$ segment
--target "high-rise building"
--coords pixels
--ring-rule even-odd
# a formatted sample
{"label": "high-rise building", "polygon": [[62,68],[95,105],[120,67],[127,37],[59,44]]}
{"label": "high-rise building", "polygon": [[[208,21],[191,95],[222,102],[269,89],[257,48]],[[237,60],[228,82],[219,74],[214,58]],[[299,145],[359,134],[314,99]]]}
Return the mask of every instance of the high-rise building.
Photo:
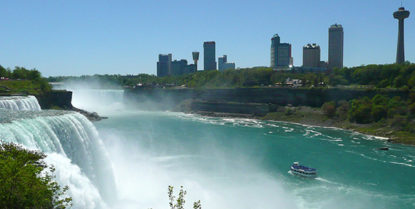
{"label": "high-rise building", "polygon": [[276,34],[272,37],[271,42],[271,66],[273,69],[284,68],[288,68],[291,64],[292,66],[291,44],[287,43],[281,43],[278,34]]}
{"label": "high-rise building", "polygon": [[308,68],[316,68],[320,67],[320,56],[321,52],[320,50],[320,46],[314,43],[315,44],[308,44],[303,47],[303,67]]}
{"label": "high-rise building", "polygon": [[271,42],[271,66],[272,68],[276,68],[277,64],[277,57],[278,47],[280,43],[280,38],[278,34],[276,34],[272,37]]}
{"label": "high-rise building", "polygon": [[184,72],[184,74],[193,73],[197,72],[197,65],[195,64],[190,64],[186,66]]}
{"label": "high-rise building", "polygon": [[277,64],[277,68],[280,67],[284,67],[282,68],[288,67],[291,65],[292,65],[293,60],[291,54],[292,51],[291,44],[285,43],[281,43],[278,48],[278,52],[277,59],[278,60]]}
{"label": "high-rise building", "polygon": [[182,75],[186,73],[187,61],[188,60],[182,59],[180,60],[176,60],[172,61],[171,66],[171,75]]}
{"label": "high-rise building", "polygon": [[157,63],[157,75],[158,77],[162,77],[167,76],[171,74],[171,68],[172,58],[172,54],[162,55],[164,54],[159,54],[159,60]]}
{"label": "high-rise building", "polygon": [[410,12],[403,7],[402,7],[397,10],[399,11],[394,12],[393,15],[396,20],[397,18],[399,22],[398,41],[397,48],[396,63],[399,64],[405,62],[404,45],[404,19],[408,18],[410,14]]}
{"label": "high-rise building", "polygon": [[223,64],[223,70],[234,69],[235,69],[235,63],[227,63],[227,62]]}
{"label": "high-rise building", "polygon": [[203,46],[204,48],[204,70],[216,70],[216,56],[215,43],[214,41],[210,41],[208,42],[204,42]]}
{"label": "high-rise building", "polygon": [[344,33],[342,25],[338,24],[333,24],[329,29],[329,39],[328,60],[328,67],[329,69],[338,68],[342,68],[343,66],[343,55],[344,37]]}
{"label": "high-rise building", "polygon": [[235,63],[228,63],[227,60],[227,55],[223,55],[223,57],[219,57],[218,60],[218,69],[219,71],[223,71],[229,69],[235,69]]}
{"label": "high-rise building", "polygon": [[224,64],[227,63],[227,55],[223,55],[223,57],[219,57],[218,60],[218,69],[219,71],[223,71],[224,69]]}

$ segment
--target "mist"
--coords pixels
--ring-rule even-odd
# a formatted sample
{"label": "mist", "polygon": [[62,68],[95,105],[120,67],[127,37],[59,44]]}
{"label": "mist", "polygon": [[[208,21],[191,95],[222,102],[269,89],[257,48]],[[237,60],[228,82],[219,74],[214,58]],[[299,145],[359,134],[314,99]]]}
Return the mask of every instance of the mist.
{"label": "mist", "polygon": [[[170,115],[175,118],[177,113],[159,111],[167,106],[173,106],[167,97],[162,99],[163,106],[150,102],[144,102],[139,106],[133,107],[124,103],[123,90],[113,89],[99,90],[93,88],[101,84],[76,83],[72,82],[64,85],[65,90],[73,91],[73,98],[72,103],[75,107],[96,112],[101,115],[109,116],[110,120],[104,120],[95,124],[108,152],[115,179],[119,200],[113,205],[113,209],[124,208],[168,208],[168,200],[167,189],[169,185],[174,186],[176,194],[182,185],[187,192],[186,198],[186,208],[191,208],[194,201],[201,200],[203,208],[274,208],[278,206],[282,208],[297,208],[291,203],[292,199],[289,194],[285,193],[282,184],[269,174],[257,168],[254,163],[237,150],[231,150],[235,155],[227,155],[228,150],[221,149],[219,141],[203,140],[214,137],[200,129],[198,139],[189,144],[180,142],[181,139],[174,136],[159,139],[158,133],[163,133],[161,124],[150,123],[140,127],[138,132],[133,120],[140,118],[145,121],[149,117]],[[123,125],[114,127],[114,123]]]}
{"label": "mist", "polygon": [[[350,165],[349,160],[364,163],[383,156],[374,155],[369,158],[362,158],[363,154],[356,152],[355,144],[341,139],[351,137],[350,133],[336,130],[327,131],[305,126],[263,122],[251,119],[213,118],[183,113],[166,111],[157,104],[146,101],[140,106],[131,106],[130,100],[123,95],[123,90],[96,90],[85,84],[66,87],[73,92],[73,105],[109,117],[109,119],[94,123],[104,144],[113,171],[117,197],[116,201],[108,204],[114,209],[153,208],[158,209],[169,208],[167,190],[169,185],[174,186],[176,195],[181,185],[187,191],[185,208],[192,208],[193,202],[200,200],[203,208],[322,208],[393,208],[402,201],[399,196],[387,197],[381,193],[383,189],[378,190],[369,184],[363,185],[356,183],[347,175],[339,177],[336,171],[331,171],[313,181],[295,178],[288,173],[290,163],[300,158],[316,164],[328,164],[324,156],[336,156],[340,153],[347,153],[348,157],[333,160],[333,166],[343,163]],[[320,154],[309,155],[303,150],[308,149],[321,150]],[[164,106],[174,105],[169,98],[163,98]],[[358,136],[352,135],[353,139],[366,140],[366,135]],[[384,183],[393,185],[396,181],[392,180]],[[382,146],[375,143],[367,146]],[[372,175],[373,185],[377,180]],[[332,135],[341,134],[333,139]],[[355,172],[355,168],[350,169]]]}

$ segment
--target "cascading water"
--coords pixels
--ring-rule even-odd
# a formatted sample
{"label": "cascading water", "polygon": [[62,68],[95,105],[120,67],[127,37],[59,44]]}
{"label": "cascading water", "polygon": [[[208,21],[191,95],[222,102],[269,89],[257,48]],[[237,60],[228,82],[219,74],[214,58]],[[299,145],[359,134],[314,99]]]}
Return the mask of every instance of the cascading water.
{"label": "cascading water", "polygon": [[48,155],[46,161],[50,163],[56,167],[58,180],[61,184],[70,186],[70,194],[73,198],[75,208],[105,208],[103,199],[110,203],[114,196],[114,184],[111,167],[106,153],[97,131],[92,123],[79,113],[64,111],[17,112],[0,110],[0,139],[7,142],[11,142],[20,144],[30,149],[40,150],[44,152]]}
{"label": "cascading water", "polygon": [[42,109],[41,108],[35,96],[0,96],[0,108],[6,109],[14,111],[39,111]]}

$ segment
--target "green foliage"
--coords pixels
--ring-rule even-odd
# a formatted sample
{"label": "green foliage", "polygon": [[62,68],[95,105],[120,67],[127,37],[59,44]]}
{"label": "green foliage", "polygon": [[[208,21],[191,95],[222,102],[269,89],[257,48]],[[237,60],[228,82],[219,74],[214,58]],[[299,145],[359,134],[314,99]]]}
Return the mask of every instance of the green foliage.
{"label": "green foliage", "polygon": [[255,87],[273,85],[276,83],[283,83],[287,78],[303,80],[307,86],[315,85],[321,82],[327,82],[328,80],[327,76],[323,73],[304,73],[293,71],[294,72],[275,71],[270,68],[264,67],[259,67],[255,68],[240,69],[234,70],[232,69],[221,72],[217,71],[199,71],[195,73],[178,76],[159,77],[152,75],[141,74],[137,75],[128,75],[124,76],[120,75],[98,75],[74,77],[50,77],[47,79],[51,82],[68,81],[84,81],[88,82],[92,80],[97,80],[121,86],[134,86],[140,83],[144,85],[178,86],[183,85],[193,88],[228,88],[251,87]]}
{"label": "green foliage", "polygon": [[67,197],[66,193],[68,187],[61,188],[53,179],[54,168],[47,166],[43,160],[46,156],[42,153],[34,151],[28,151],[17,145],[6,143],[0,143],[0,177],[1,181],[0,186],[0,204],[4,209],[25,208],[42,209],[46,208],[50,209],[54,208],[59,209],[69,208],[71,205],[71,198]]}
{"label": "green foliage", "polygon": [[[366,97],[350,101],[350,107],[348,113],[350,121],[358,123],[365,124],[382,121],[381,122],[385,124],[381,126],[389,126],[397,130],[402,131],[415,132],[415,121],[411,120],[415,117],[415,102],[412,101],[415,99],[415,94],[411,93],[407,101],[399,97],[394,97],[390,99],[383,95],[378,94],[370,99]],[[342,108],[338,107],[338,111]]]}
{"label": "green foliage", "polygon": [[388,98],[383,95],[379,94],[375,95],[372,99],[372,103],[375,105],[387,105],[388,103]]}
{"label": "green foliage", "polygon": [[[9,69],[6,69],[0,65],[0,77],[8,78],[10,80],[0,80],[0,93],[12,93],[17,94],[21,93],[26,94],[34,94],[36,95],[43,94],[50,91],[51,87],[46,79],[41,77],[41,73],[35,69],[29,70],[25,68],[21,67],[15,67],[13,71]],[[6,91],[6,89],[10,91]]]}
{"label": "green foliage", "polygon": [[338,102],[338,108],[337,106],[336,114],[340,120],[346,120],[348,116],[349,108],[349,102],[343,100],[343,101]]}
{"label": "green foliage", "polygon": [[393,97],[395,98],[390,99],[387,105],[388,109],[388,116],[389,118],[393,118],[396,115],[405,115],[407,112],[406,108],[407,106],[404,101],[402,101],[400,97]]}
{"label": "green foliage", "polygon": [[[169,205],[171,209],[184,209],[185,201],[185,199],[184,198],[187,193],[183,188],[183,186],[180,187],[180,189],[177,199],[174,195],[174,187],[172,186],[168,186],[168,193],[169,201]],[[201,209],[201,204],[200,200],[195,202],[194,201],[193,208],[196,209]]]}
{"label": "green foliage", "polygon": [[332,118],[336,115],[336,106],[335,102],[327,102],[323,104],[321,108],[323,112],[327,117]]}
{"label": "green foliage", "polygon": [[387,110],[385,106],[381,105],[374,105],[372,108],[371,114],[374,121],[376,122],[382,119],[387,117]]}
{"label": "green foliage", "polygon": [[335,69],[334,75],[339,76],[347,81],[347,83],[342,85],[350,85],[354,84],[363,85],[373,85],[379,88],[384,88],[388,87],[398,88],[402,87],[406,85],[410,88],[415,87],[415,64],[406,63],[399,65],[400,64],[382,65],[371,65],[349,68]]}
{"label": "green foliage", "polygon": [[345,85],[367,85],[374,86],[378,88],[400,88],[405,87],[409,89],[415,88],[415,64],[406,63],[401,65],[396,64],[388,65],[371,65],[349,68],[335,69],[330,72],[305,72],[300,70],[286,71],[275,71],[267,67],[261,67],[230,70],[225,70],[224,72],[214,71],[199,71],[195,73],[177,76],[158,77],[154,75],[141,74],[135,75],[100,75],[73,77],[49,77],[48,81],[55,82],[67,80],[82,81],[98,80],[114,84],[120,86],[134,86],[139,83],[146,85],[177,86],[183,85],[193,88],[226,88],[253,87],[273,85],[276,83],[284,83],[287,78],[302,80],[305,87],[318,86],[321,81],[332,86]]}
{"label": "green foliage", "polygon": [[43,94],[50,91],[51,89],[50,85],[44,80],[37,82],[38,81],[24,80],[6,80],[4,81],[0,81],[0,93],[17,94],[25,94],[38,95]]}
{"label": "green foliage", "polygon": [[415,115],[415,103],[413,103],[408,106],[408,107],[410,114]]}
{"label": "green foliage", "polygon": [[201,201],[199,200],[195,202],[194,201],[193,208],[194,209],[202,209],[201,205]]}
{"label": "green foliage", "polygon": [[351,101],[351,103],[349,113],[349,117],[351,121],[364,124],[365,123],[369,123],[372,121],[371,114],[372,105],[369,99],[370,98],[365,97],[365,98],[358,100],[360,99],[355,99]]}

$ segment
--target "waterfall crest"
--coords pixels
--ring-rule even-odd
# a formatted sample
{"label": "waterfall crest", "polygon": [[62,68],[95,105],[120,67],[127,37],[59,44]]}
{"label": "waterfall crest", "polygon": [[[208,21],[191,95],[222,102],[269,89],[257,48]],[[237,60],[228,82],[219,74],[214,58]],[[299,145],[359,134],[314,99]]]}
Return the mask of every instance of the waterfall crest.
{"label": "waterfall crest", "polygon": [[[46,153],[50,162],[54,163],[61,183],[73,185],[70,189],[71,195],[78,196],[73,198],[75,208],[101,208],[104,206],[96,206],[101,204],[100,196],[104,199],[110,201],[115,198],[115,188],[112,170],[106,151],[95,127],[89,120],[82,115],[76,112],[54,111],[31,112],[34,113],[28,118],[26,112],[14,112],[12,120],[2,121],[0,116],[0,140],[6,141],[20,144],[30,149],[36,149]],[[97,199],[95,203],[90,202]]]}
{"label": "waterfall crest", "polygon": [[0,96],[0,108],[6,109],[14,111],[39,111],[42,109],[41,108],[35,96]]}

